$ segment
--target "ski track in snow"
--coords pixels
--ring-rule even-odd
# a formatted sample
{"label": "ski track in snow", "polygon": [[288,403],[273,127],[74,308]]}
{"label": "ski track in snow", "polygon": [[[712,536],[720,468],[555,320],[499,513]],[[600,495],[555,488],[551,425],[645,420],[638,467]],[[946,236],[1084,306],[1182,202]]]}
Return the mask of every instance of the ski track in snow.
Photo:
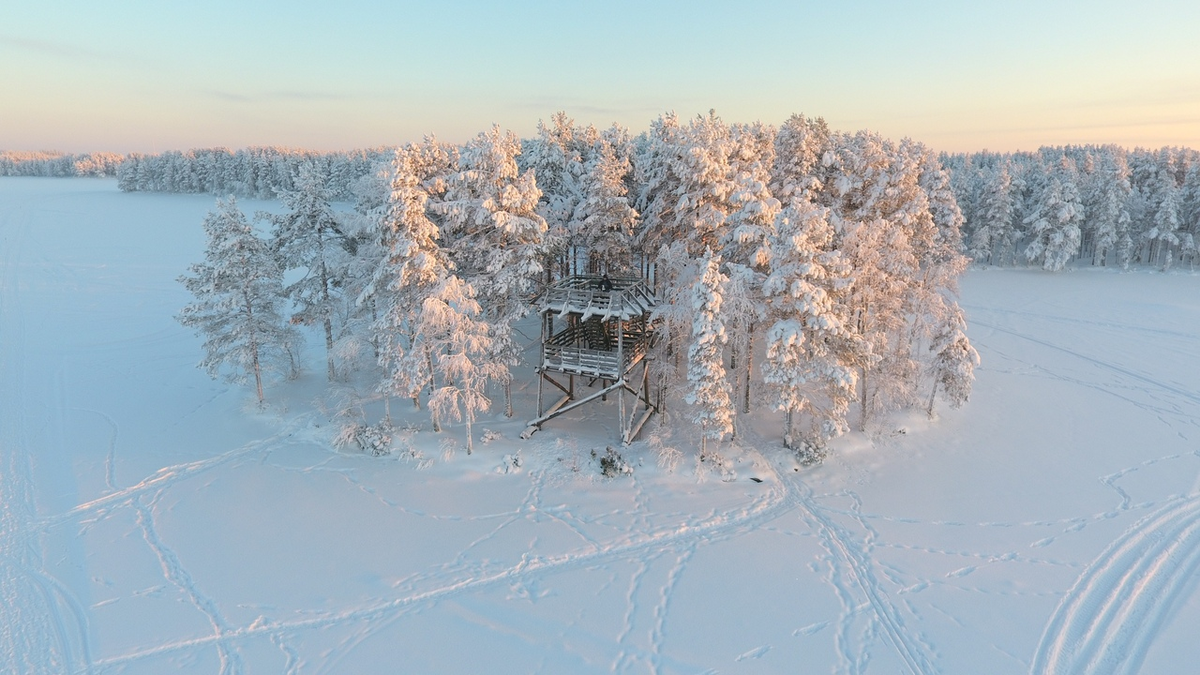
{"label": "ski track in snow", "polygon": [[293,419],[278,432],[266,438],[252,441],[240,447],[209,458],[161,468],[154,474],[131,486],[115,490],[84,503],[78,505],[63,513],[44,518],[37,524],[43,529],[73,521],[83,516],[101,518],[116,507],[132,505],[138,498],[152,492],[156,492],[259,450],[270,449],[308,423],[313,415],[302,415]]}
{"label": "ski track in snow", "polygon": [[16,215],[0,220],[4,256],[0,273],[0,384],[5,388],[0,397],[0,672],[33,675],[44,673],[92,672],[87,615],[66,586],[45,571],[42,537],[37,525],[29,451],[32,445],[33,415],[40,413],[26,395],[30,386],[24,362],[25,344],[25,313],[21,303],[19,271],[23,246],[29,228],[18,208]]}
{"label": "ski track in snow", "polygon": [[[651,637],[654,667],[660,665],[661,645],[671,591],[684,571],[690,553],[699,542],[709,543],[726,540],[745,533],[794,509],[796,504],[787,497],[787,491],[778,484],[741,511],[730,514],[715,514],[703,520],[660,529],[640,537],[598,548],[547,556],[526,554],[517,564],[496,569],[486,564],[471,566],[462,561],[407,579],[404,586],[413,590],[410,594],[374,603],[289,621],[259,620],[247,626],[222,628],[211,635],[161,644],[125,654],[96,660],[95,667],[100,673],[150,658],[218,644],[233,645],[252,638],[266,637],[272,639],[308,630],[321,629],[356,623],[368,623],[374,628],[416,609],[448,599],[504,585],[532,581],[550,574],[579,569],[595,568],[614,561],[645,558],[666,550],[683,551],[664,588]],[[535,486],[526,497],[522,511],[535,512],[539,489]],[[142,488],[134,495],[125,492],[102,504],[126,503],[151,488]],[[494,536],[501,526],[473,542],[472,547]],[[82,512],[93,511],[100,507],[92,506]],[[532,478],[535,484],[542,480],[541,476]],[[247,445],[261,447],[265,442]],[[416,590],[427,585],[433,586],[425,590]],[[81,512],[77,508],[66,515]],[[458,579],[446,579],[454,573]],[[250,449],[235,451],[244,454]]]}
{"label": "ski track in snow", "polygon": [[[1136,510],[1148,511],[1086,566],[1066,595],[1051,592],[1026,594],[1062,596],[1041,635],[1030,666],[1035,673],[1134,673],[1143,665],[1155,636],[1200,568],[1200,494],[1138,504],[1120,480],[1138,469],[1184,455],[1152,459],[1099,478],[1119,499],[1114,510],[1055,521],[980,523],[922,521],[863,513],[858,495],[848,490],[833,496],[850,498],[850,509],[827,506],[803,479],[777,470],[762,496],[732,514],[712,512],[673,527],[654,526],[644,484],[633,476],[635,514],[627,535],[610,542],[592,537],[573,515],[542,503],[543,475],[530,474],[530,489],[516,510],[470,518],[497,521],[495,526],[462,548],[456,558],[394,586],[395,596],[285,622],[259,618],[244,627],[230,624],[215,600],[204,593],[155,526],[154,506],[165,491],[190,478],[257,453],[270,453],[312,418],[298,415],[274,434],[210,458],[166,467],[129,487],[118,487],[114,476],[119,425],[101,411],[112,430],[105,465],[106,493],[60,514],[37,519],[29,455],[34,411],[5,399],[0,418],[0,672],[43,673],[116,671],[150,658],[192,650],[217,649],[223,675],[244,670],[238,647],[254,639],[268,639],[282,654],[286,673],[335,672],[338,660],[369,637],[416,610],[446,600],[505,586],[527,589],[550,575],[635,561],[613,662],[614,672],[643,666],[656,673],[666,669],[665,647],[672,597],[699,547],[745,535],[784,515],[795,514],[808,524],[824,550],[827,578],[841,604],[841,616],[797,629],[794,635],[812,635],[833,626],[838,672],[861,673],[868,669],[871,645],[882,638],[910,673],[938,672],[937,650],[917,629],[921,618],[909,597],[930,584],[929,579],[908,585],[902,571],[872,557],[881,548],[963,557],[963,564],[946,575],[951,580],[967,579],[987,563],[1012,562],[1079,568],[1078,563],[1001,551],[954,550],[880,541],[872,520],[951,528],[1020,527],[1061,528],[1062,534],[1080,531],[1087,523]],[[103,518],[116,509],[133,509],[146,544],[156,555],[164,575],[211,624],[212,634],[150,646],[95,661],[90,653],[88,615],[64,584],[46,572],[41,539],[51,527]],[[1069,355],[1147,387],[1134,389],[1159,404],[1164,393],[1183,405],[1159,407],[1105,387],[1038,368],[1055,378],[1105,391],[1159,416],[1164,423],[1197,424],[1184,408],[1200,404],[1200,394],[1018,331],[972,319],[972,325],[1005,333]],[[31,385],[21,364],[25,335],[17,279],[24,230],[6,225],[0,295],[0,371],[14,393]],[[469,554],[502,536],[509,527],[527,520],[558,522],[578,537],[578,549],[551,555],[527,554],[513,565],[471,560]],[[355,625],[356,630],[319,664],[304,661],[292,640],[303,631]],[[1191,339],[1190,334],[997,309],[1002,314]],[[358,480],[352,469],[338,471],[348,482],[394,509],[436,519],[443,518],[408,510]],[[773,647],[764,643],[733,659],[741,664],[764,658]],[[1032,542],[1034,550],[1051,544],[1056,534]],[[932,605],[960,626],[962,620]]]}
{"label": "ski track in snow", "polygon": [[1031,670],[1036,673],[1137,673],[1153,639],[1185,587],[1200,568],[1200,497],[1193,495],[1177,500],[1141,519],[1110,544],[1084,572],[1055,609],[1035,653]]}
{"label": "ski track in snow", "polygon": [[[1200,568],[1200,495],[1194,494],[1136,505],[1131,494],[1117,483],[1125,476],[1161,462],[1185,457],[1181,454],[1149,459],[1098,479],[1119,497],[1115,509],[1083,519],[1065,531],[1078,531],[1089,520],[1111,518],[1134,509],[1154,509],[1115,538],[1084,570],[1056,606],[1034,652],[1029,671],[1036,673],[1138,673],[1156,636],[1180,601],[1186,588]],[[1195,413],[1186,409],[1200,404],[1200,393],[1186,390],[1132,370],[1020,332],[973,319],[973,324],[1023,339],[1072,356],[1098,367],[1121,375],[1177,398],[1164,408],[1118,394],[1110,388],[1102,388],[1151,413],[1170,429],[1180,423],[1196,426]],[[1049,372],[1052,377],[1092,387],[1097,385]],[[1194,336],[1168,331],[1153,332],[1194,341]],[[1134,327],[1075,320],[1079,323],[1130,329]],[[1036,548],[1053,542],[1052,536],[1031,544]],[[1148,388],[1136,390],[1158,401]]]}
{"label": "ski track in snow", "polygon": [[1200,404],[1200,394],[1161,382],[1146,375],[1081,353],[1072,349],[1047,341],[976,319],[971,320],[972,325],[986,328],[1010,335],[1062,352],[1100,367],[1137,380],[1178,396],[1189,401],[1194,404]]}
{"label": "ski track in snow", "polygon": [[[861,597],[869,607],[886,638],[909,672],[917,675],[938,672],[930,647],[910,633],[904,616],[892,601],[875,573],[875,564],[864,548],[857,546],[850,532],[835,522],[814,499],[812,489],[800,478],[785,477],[776,473],[787,489],[789,501],[797,506],[820,536],[823,544],[830,556],[835,572],[832,578],[844,603],[850,597]],[[849,617],[856,608],[846,605],[840,629],[842,666],[849,672],[862,672],[866,665],[860,662],[866,651],[859,646],[854,646],[849,634]],[[847,588],[840,578],[842,574],[852,582],[853,588]]]}

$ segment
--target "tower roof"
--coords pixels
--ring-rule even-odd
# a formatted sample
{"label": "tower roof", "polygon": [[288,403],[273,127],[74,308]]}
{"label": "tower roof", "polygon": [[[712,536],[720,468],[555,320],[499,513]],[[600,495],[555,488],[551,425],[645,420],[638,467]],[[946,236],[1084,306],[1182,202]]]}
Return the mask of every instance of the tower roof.
{"label": "tower roof", "polygon": [[539,313],[555,312],[560,316],[577,313],[583,321],[596,315],[605,321],[614,318],[626,320],[649,313],[657,304],[657,300],[642,279],[617,277],[607,279],[599,276],[579,276],[566,277],[548,286],[537,301]]}

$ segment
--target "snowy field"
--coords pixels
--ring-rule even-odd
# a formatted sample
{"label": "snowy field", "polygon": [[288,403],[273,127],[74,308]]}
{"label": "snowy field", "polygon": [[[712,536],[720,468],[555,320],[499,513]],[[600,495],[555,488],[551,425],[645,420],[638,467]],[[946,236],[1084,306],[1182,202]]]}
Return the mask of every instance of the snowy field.
{"label": "snowy field", "polygon": [[[1200,624],[1200,344],[1200,274],[1082,270],[1054,275],[1026,270],[971,271],[961,283],[972,338],[983,359],[971,404],[931,422],[918,413],[840,440],[824,466],[799,469],[779,445],[777,420],[764,415],[729,448],[730,470],[697,475],[693,434],[654,427],[626,451],[633,475],[602,480],[590,453],[614,442],[616,432],[603,407],[553,422],[527,442],[516,438],[534,409],[532,385],[518,391],[516,420],[487,416],[476,429],[491,439],[466,456],[459,427],[440,435],[414,427],[397,436],[397,452],[381,459],[330,448],[333,425],[319,411],[324,389],[320,352],[310,350],[311,375],[268,387],[269,411],[254,411],[252,390],[213,382],[199,369],[200,341],[172,318],[190,298],[175,278],[202,256],[209,197],[118,192],[112,180],[3,178],[0,189],[0,673],[867,673],[1186,672],[1200,656],[1193,629]],[[504,457],[520,453],[520,469],[503,473]],[[674,467],[661,465],[676,449],[683,457]],[[247,214],[268,204],[245,200]]]}

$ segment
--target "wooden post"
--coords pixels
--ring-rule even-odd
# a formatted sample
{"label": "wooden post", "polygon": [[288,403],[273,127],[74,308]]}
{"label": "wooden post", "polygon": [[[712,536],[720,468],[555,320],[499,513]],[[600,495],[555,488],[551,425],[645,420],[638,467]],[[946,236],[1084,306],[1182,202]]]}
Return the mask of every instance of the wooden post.
{"label": "wooden post", "polygon": [[[621,317],[618,315],[616,319],[617,347],[617,368],[618,384],[625,385],[625,366],[623,356],[623,326]],[[630,442],[628,423],[625,416],[625,390],[623,386],[617,390],[618,396],[618,418],[622,432],[622,439],[624,443]]]}
{"label": "wooden post", "polygon": [[544,377],[541,376],[546,360],[546,346],[552,327],[552,318],[549,311],[543,312],[543,319],[541,323],[541,335],[540,362],[535,372],[538,376],[538,392],[537,396],[538,414],[538,418],[544,414]]}

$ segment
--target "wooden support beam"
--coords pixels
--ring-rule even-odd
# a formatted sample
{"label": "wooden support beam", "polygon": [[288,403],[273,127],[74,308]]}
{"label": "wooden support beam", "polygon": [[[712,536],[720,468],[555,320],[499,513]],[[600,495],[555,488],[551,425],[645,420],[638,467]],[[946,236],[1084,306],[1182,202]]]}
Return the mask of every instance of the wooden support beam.
{"label": "wooden support beam", "polygon": [[530,422],[530,426],[539,426],[546,421],[574,409],[591,402],[605,395],[622,387],[626,386],[623,379],[614,384],[579,400],[575,401],[569,405],[562,405],[570,399],[566,397],[558,403],[551,407],[549,411],[538,418]]}
{"label": "wooden support beam", "polygon": [[541,373],[541,377],[545,380],[549,382],[559,389],[565,394],[572,397],[572,392],[551,377],[543,370]]}

